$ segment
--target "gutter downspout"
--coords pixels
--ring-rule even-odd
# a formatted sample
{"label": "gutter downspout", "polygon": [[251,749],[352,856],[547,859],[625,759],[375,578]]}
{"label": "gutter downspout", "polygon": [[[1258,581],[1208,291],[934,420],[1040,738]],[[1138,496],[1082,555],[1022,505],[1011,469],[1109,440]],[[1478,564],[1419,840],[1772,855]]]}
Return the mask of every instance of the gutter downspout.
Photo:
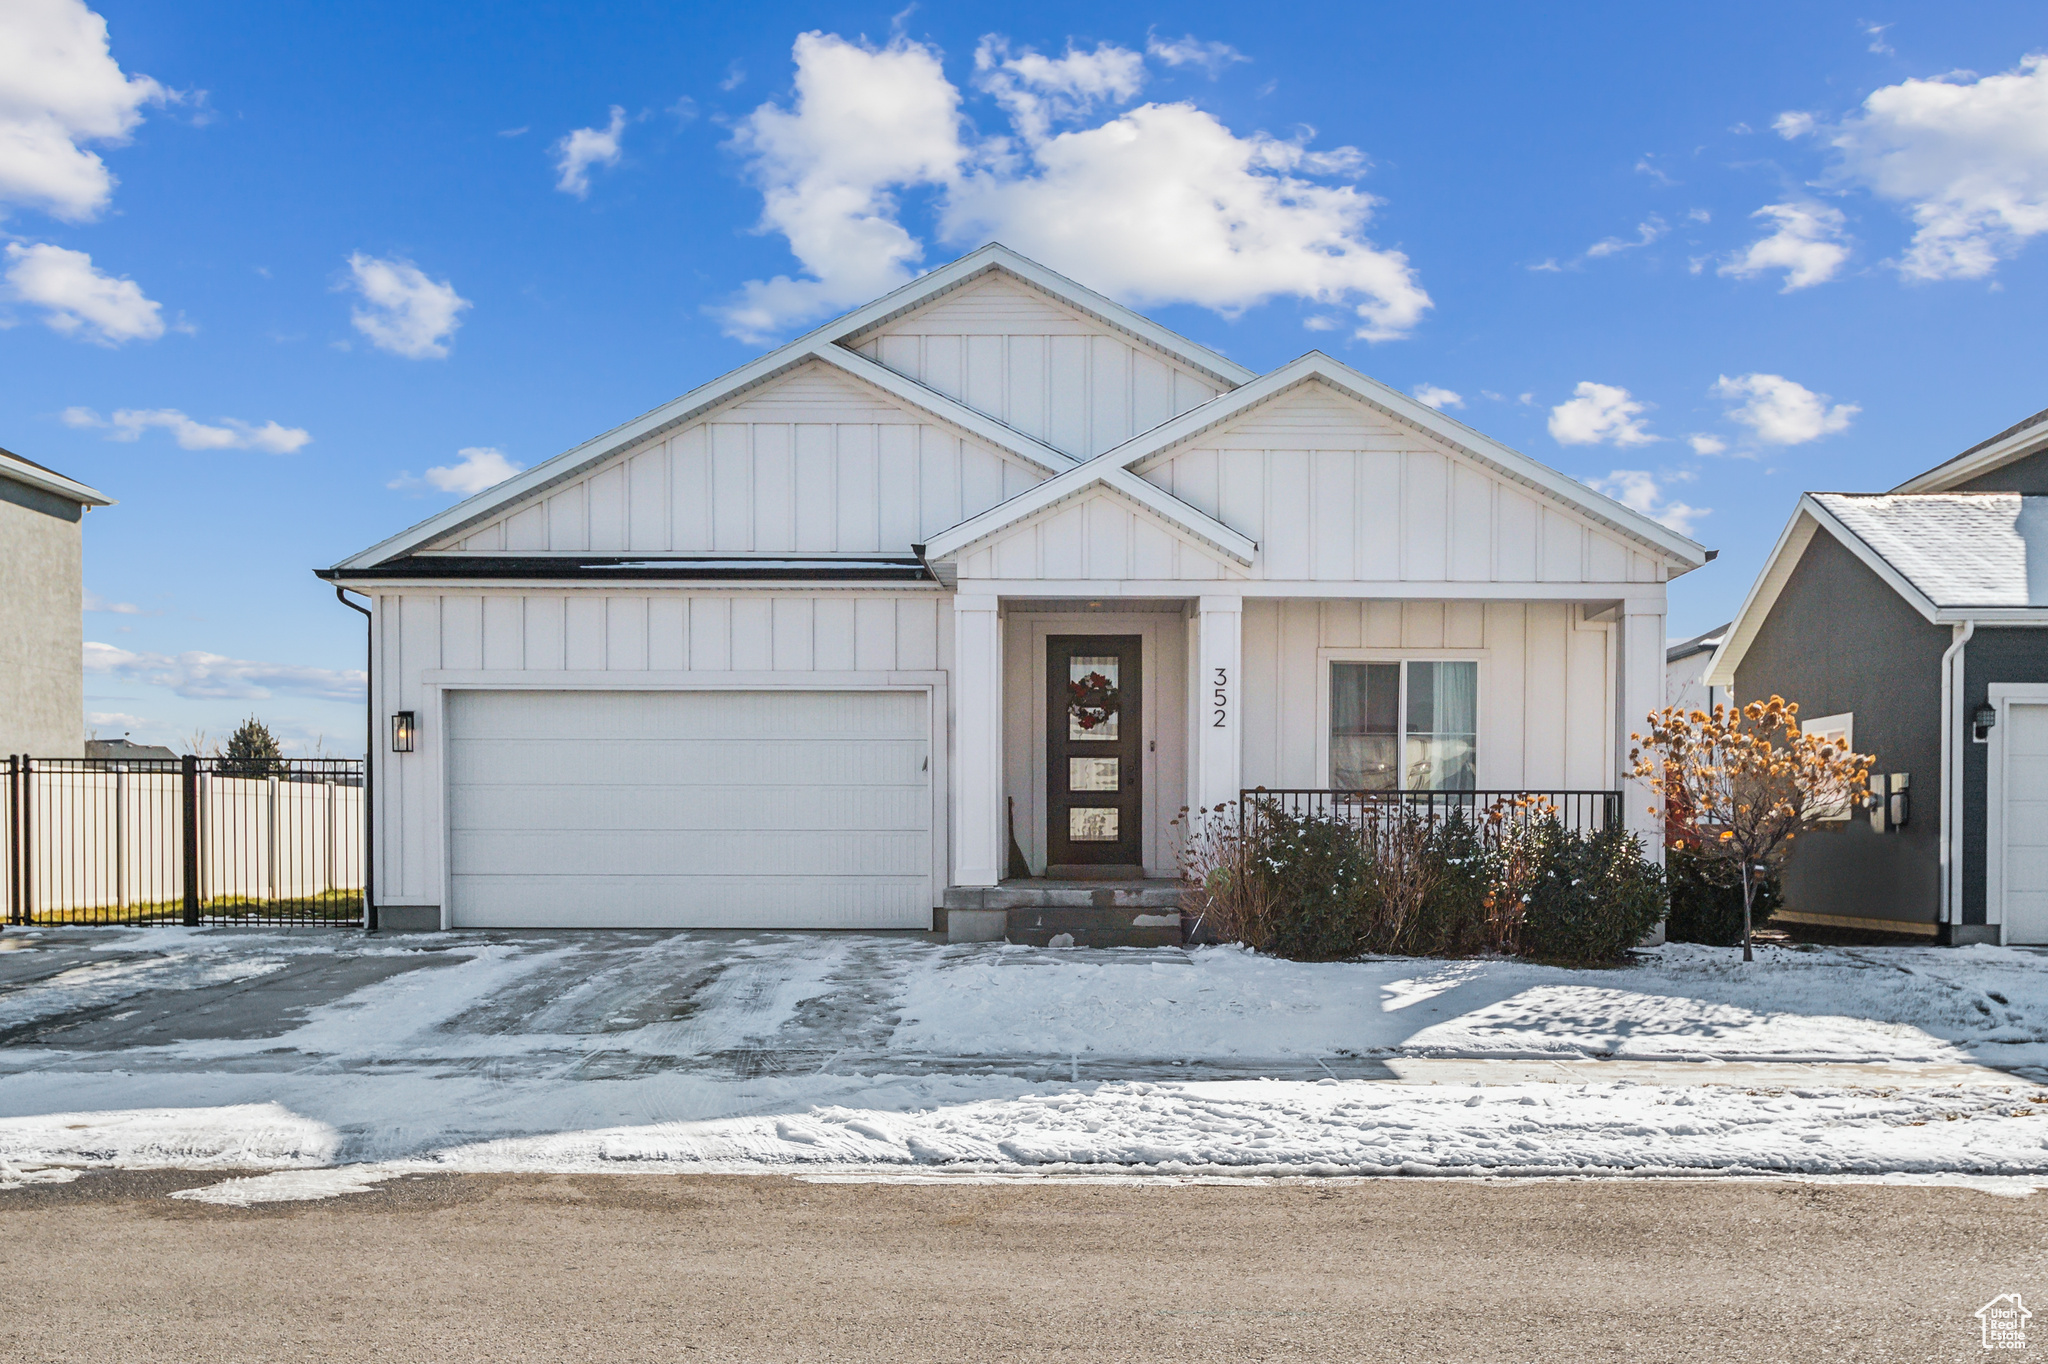
{"label": "gutter downspout", "polygon": [[1976,622],[1969,618],[1954,628],[1954,639],[1942,657],[1942,721],[1941,770],[1940,922],[1953,928],[1961,913],[1962,777],[1961,731],[1959,707],[1963,704],[1963,685],[1958,675],[1966,644],[1973,636]]}
{"label": "gutter downspout", "polygon": [[374,664],[374,618],[370,609],[349,600],[344,587],[336,586],[335,591],[338,600],[344,605],[363,614],[366,619],[366,697],[365,704],[366,742],[364,760],[363,862],[364,866],[364,931],[375,932],[380,927],[374,898],[374,851],[376,839],[373,792],[373,766],[375,759],[376,726],[370,687]]}

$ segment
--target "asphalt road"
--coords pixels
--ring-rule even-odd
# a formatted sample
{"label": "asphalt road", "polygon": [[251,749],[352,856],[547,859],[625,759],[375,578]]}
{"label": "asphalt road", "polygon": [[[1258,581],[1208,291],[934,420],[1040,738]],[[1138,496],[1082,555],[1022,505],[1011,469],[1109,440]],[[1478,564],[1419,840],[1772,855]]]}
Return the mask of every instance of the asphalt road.
{"label": "asphalt road", "polygon": [[[1985,1358],[1972,1312],[2003,1292],[2048,1305],[2048,1195],[2011,1199],[1966,1189],[1728,1182],[1291,1182],[1277,1185],[819,1184],[778,1177],[421,1177],[332,1201],[230,1209],[166,1198],[219,1174],[90,1173],[75,1183],[0,1192],[0,1266],[9,1306],[0,1317],[0,1359],[48,1361],[691,1361],[1380,1360],[1933,1360]],[[2024,1359],[2048,1348],[2048,1315],[2027,1350],[1990,1357]]]}

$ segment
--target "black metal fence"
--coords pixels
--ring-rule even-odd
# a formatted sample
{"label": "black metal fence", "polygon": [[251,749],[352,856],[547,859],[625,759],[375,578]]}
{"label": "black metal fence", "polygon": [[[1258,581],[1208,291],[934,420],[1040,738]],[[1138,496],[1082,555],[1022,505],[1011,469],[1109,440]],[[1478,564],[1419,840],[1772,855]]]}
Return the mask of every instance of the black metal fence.
{"label": "black metal fence", "polygon": [[6,917],[11,924],[361,924],[364,916],[364,765],[361,760],[111,759],[50,759],[10,756],[4,762]]}
{"label": "black metal fence", "polygon": [[1618,825],[1622,815],[1622,792],[1613,790],[1565,790],[1359,791],[1259,788],[1241,791],[1239,808],[1243,817],[1255,819],[1261,810],[1356,824],[1362,831],[1369,825],[1380,825],[1398,813],[1432,821],[1460,816],[1486,839],[1538,819],[1553,817],[1572,832],[1594,832]]}

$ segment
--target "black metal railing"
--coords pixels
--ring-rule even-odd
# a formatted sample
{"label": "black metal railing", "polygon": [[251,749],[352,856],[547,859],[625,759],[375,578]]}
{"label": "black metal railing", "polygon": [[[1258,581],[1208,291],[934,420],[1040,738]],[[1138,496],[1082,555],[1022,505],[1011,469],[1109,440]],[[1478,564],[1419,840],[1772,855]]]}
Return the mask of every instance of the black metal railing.
{"label": "black metal railing", "polygon": [[11,756],[4,763],[6,921],[12,924],[361,924],[364,915],[364,763],[351,759],[52,759]]}
{"label": "black metal railing", "polygon": [[1553,816],[1569,831],[1585,833],[1603,830],[1621,823],[1622,792],[1614,790],[1532,790],[1366,791],[1254,788],[1240,792],[1240,816],[1254,819],[1260,811],[1354,823],[1362,829],[1399,813],[1434,821],[1460,816],[1485,837],[1496,837],[1505,830]]}

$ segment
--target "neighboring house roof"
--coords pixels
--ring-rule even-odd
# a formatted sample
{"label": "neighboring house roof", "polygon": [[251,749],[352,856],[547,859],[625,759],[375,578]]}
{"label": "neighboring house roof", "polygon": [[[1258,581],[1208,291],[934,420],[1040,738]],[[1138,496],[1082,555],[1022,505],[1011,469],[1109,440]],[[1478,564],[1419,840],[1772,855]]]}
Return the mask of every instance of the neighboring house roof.
{"label": "neighboring house roof", "polygon": [[1731,686],[1737,668],[1815,534],[1829,533],[1931,623],[2048,621],[2048,497],[2005,493],[1868,494],[1808,493],[1802,499],[1711,663],[1707,680],[1714,685]]}
{"label": "neighboring house roof", "polygon": [[93,759],[176,760],[179,755],[169,748],[162,746],[137,744],[125,739],[89,740],[85,743],[85,757]]}
{"label": "neighboring house roof", "polygon": [[1667,665],[1713,650],[1718,647],[1732,626],[1730,622],[1693,638],[1667,647],[1666,655]]}
{"label": "neighboring house roof", "polygon": [[2048,447],[2048,409],[2044,409],[1933,468],[1908,480],[1891,491],[1900,494],[1944,491]]}
{"label": "neighboring house roof", "polygon": [[0,477],[90,507],[114,505],[113,500],[91,487],[5,449],[0,449]]}

